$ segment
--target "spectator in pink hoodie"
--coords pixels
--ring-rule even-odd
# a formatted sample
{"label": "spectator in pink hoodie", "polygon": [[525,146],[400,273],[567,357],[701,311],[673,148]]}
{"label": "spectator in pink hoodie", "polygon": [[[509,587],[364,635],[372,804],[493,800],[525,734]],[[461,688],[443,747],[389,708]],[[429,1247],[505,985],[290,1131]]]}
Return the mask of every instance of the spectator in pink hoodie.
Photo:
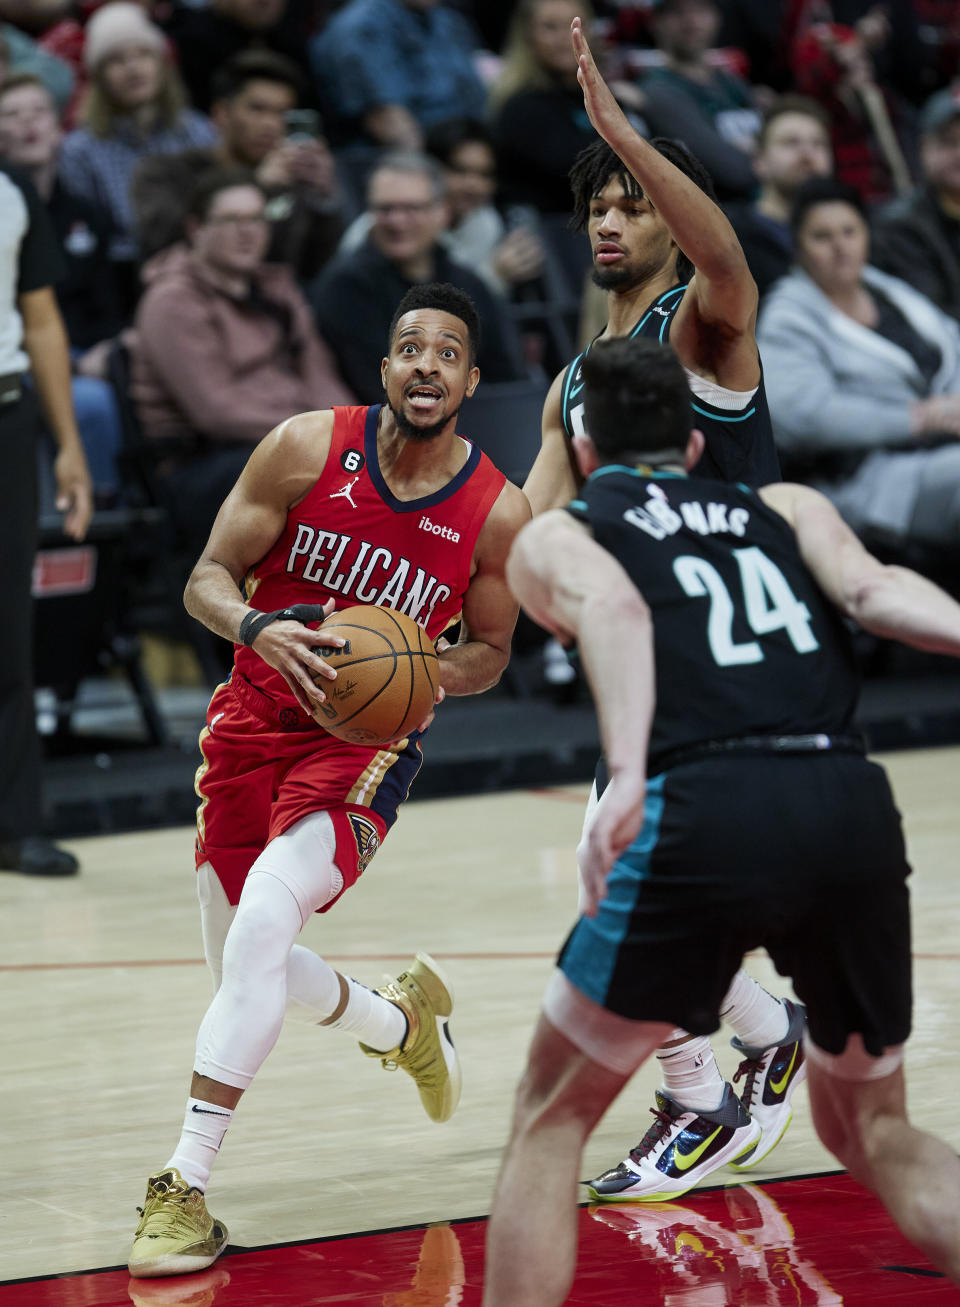
{"label": "spectator in pink hoodie", "polygon": [[188,221],[188,244],[175,246],[151,259],[144,268],[145,291],[136,314],[131,393],[146,440],[156,442],[157,467],[168,482],[181,531],[200,551],[218,508],[261,436],[285,418],[299,412],[356,402],[337,371],[331,353],[316,332],[309,308],[288,267],[263,263],[269,237],[264,192],[251,174],[215,169],[198,184]]}

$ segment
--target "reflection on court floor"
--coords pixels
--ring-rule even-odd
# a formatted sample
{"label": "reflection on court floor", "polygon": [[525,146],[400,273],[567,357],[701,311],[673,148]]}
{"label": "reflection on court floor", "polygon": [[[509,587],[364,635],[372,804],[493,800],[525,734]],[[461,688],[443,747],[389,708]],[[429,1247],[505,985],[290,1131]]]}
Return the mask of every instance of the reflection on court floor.
{"label": "reflection on court floor", "polygon": [[[960,1294],[898,1234],[880,1204],[841,1172],[824,1175],[696,1191],[679,1203],[591,1206],[580,1209],[580,1259],[569,1307],[610,1307],[621,1303],[700,1307],[937,1307],[960,1302]],[[252,1250],[231,1249],[212,1269],[195,1276],[135,1281],[119,1270],[0,1286],[1,1307],[189,1307],[480,1307],[485,1221],[476,1220]]]}

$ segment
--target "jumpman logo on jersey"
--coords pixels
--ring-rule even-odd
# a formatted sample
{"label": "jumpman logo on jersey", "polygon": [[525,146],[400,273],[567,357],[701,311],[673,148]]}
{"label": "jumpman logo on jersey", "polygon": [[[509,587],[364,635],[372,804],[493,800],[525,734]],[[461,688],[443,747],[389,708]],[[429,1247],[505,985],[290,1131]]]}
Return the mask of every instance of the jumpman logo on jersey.
{"label": "jumpman logo on jersey", "polygon": [[330,493],[329,498],[345,497],[355,509],[357,506],[351,494],[352,488],[360,477],[356,476],[345,485],[345,486],[336,492]]}

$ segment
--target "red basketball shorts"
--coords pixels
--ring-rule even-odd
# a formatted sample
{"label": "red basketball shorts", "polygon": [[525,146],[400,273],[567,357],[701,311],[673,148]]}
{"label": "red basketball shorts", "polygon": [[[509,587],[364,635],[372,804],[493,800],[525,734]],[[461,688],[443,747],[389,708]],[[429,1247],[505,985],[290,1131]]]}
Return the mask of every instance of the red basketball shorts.
{"label": "red basketball shorts", "polygon": [[[202,760],[196,774],[196,791],[201,801],[197,818],[196,863],[210,861],[232,905],[237,905],[248,870],[268,843],[311,812],[328,811],[336,834],[336,862],[344,881],[342,893],[354,883],[371,860],[394,820],[423,759],[416,739],[401,754],[361,747],[334,738],[295,709],[278,707],[235,670],[231,678],[213,693],[200,741]],[[329,910],[336,898],[319,910]]]}

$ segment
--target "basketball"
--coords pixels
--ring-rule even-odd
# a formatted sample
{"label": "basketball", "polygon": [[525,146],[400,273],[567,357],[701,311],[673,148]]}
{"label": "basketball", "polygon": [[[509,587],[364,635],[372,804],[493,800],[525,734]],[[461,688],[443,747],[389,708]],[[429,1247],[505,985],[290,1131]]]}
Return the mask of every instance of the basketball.
{"label": "basketball", "polygon": [[[314,651],[339,673],[333,682],[319,675],[314,680],[327,696],[325,703],[316,707],[314,717],[327,731],[346,742],[374,747],[402,738],[428,715],[435,699],[439,678],[438,656],[430,639],[413,619],[391,608],[360,605],[332,613],[316,631],[320,641]],[[325,635],[337,635],[345,640],[343,647],[322,643]]]}

